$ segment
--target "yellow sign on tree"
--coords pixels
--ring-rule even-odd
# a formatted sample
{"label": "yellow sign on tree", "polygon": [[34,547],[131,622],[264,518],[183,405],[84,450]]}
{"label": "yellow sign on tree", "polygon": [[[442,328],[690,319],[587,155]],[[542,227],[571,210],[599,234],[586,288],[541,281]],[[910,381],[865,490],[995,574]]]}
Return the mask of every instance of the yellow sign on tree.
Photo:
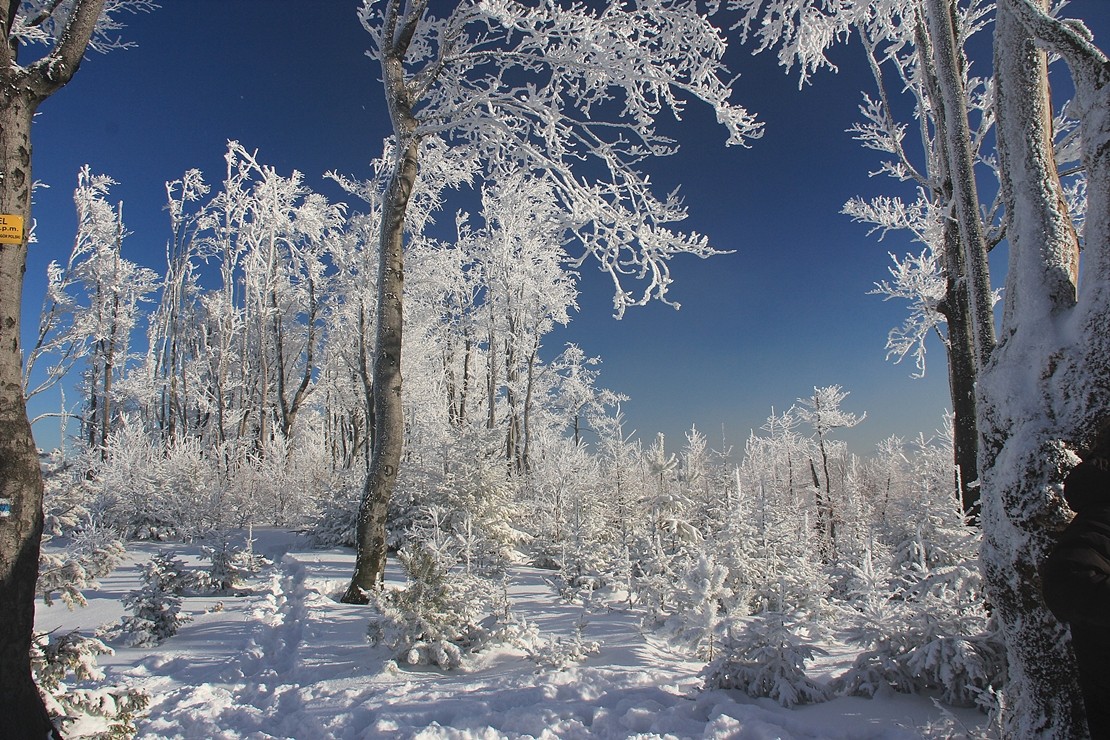
{"label": "yellow sign on tree", "polygon": [[10,214],[0,214],[0,244],[22,244],[24,240],[24,233],[23,228],[24,222],[22,216]]}

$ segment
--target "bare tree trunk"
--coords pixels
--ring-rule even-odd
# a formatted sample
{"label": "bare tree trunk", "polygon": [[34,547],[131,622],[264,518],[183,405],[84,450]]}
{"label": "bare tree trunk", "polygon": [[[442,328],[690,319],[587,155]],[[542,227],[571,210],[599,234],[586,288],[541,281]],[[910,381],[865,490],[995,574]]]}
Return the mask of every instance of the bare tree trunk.
{"label": "bare tree trunk", "polygon": [[956,224],[948,220],[944,230],[946,273],[946,289],[944,302],[940,308],[946,318],[947,330],[947,352],[950,396],[953,406],[953,445],[956,485],[963,513],[969,523],[976,524],[980,517],[980,488],[978,468],[978,442],[977,413],[975,389],[978,376],[968,286],[961,245]]}
{"label": "bare tree trunk", "polygon": [[[946,281],[945,297],[938,309],[945,317],[947,326],[946,349],[948,364],[950,397],[953,405],[953,440],[956,486],[960,499],[962,512],[970,523],[978,523],[980,505],[978,463],[978,434],[975,389],[978,371],[966,257],[958,220],[947,217],[942,228],[943,250]],[[930,174],[934,184],[932,196],[940,207],[947,208],[953,201],[953,186],[951,174],[951,160],[939,79],[933,45],[923,21],[917,24],[916,38],[928,99],[933,102],[933,119],[937,130],[934,139],[935,151],[930,159]]]}
{"label": "bare tree trunk", "polygon": [[365,592],[378,587],[383,582],[386,557],[386,517],[401,459],[404,428],[401,363],[403,323],[403,238],[405,211],[417,176],[418,164],[418,144],[414,139],[404,151],[391,179],[384,204],[381,235],[376,337],[373,370],[374,426],[372,456],[358,516],[357,529],[356,567],[351,583],[343,598],[344,603],[366,603]]}
{"label": "bare tree trunk", "polygon": [[346,603],[367,603],[366,592],[379,587],[384,580],[387,544],[386,521],[389,503],[401,461],[404,432],[401,365],[402,357],[404,266],[404,234],[407,209],[418,174],[419,139],[414,135],[416,123],[411,110],[410,93],[404,81],[403,59],[422,12],[422,6],[408,19],[398,34],[396,26],[399,10],[396,2],[391,2],[381,56],[381,63],[386,99],[398,144],[397,160],[384,198],[379,244],[378,298],[373,371],[374,418],[372,456],[358,516],[355,572],[342,600]]}
{"label": "bare tree trunk", "polygon": [[[42,506],[43,482],[20,383],[22,371],[19,335],[22,284],[26,254],[25,244],[0,246],[0,497],[10,500],[11,517],[0,519],[0,667],[0,737],[42,737],[53,729],[30,673],[30,648],[34,618],[34,603],[43,520]],[[0,212],[20,216],[30,224],[30,126],[35,104],[21,98],[5,100],[0,112],[0,154],[3,178],[0,182]]]}
{"label": "bare tree trunk", "polygon": [[[17,739],[57,735],[31,676],[29,651],[33,632],[35,594],[43,520],[42,504],[43,486],[41,471],[23,396],[20,333],[23,278],[27,253],[25,235],[23,243],[0,245],[0,498],[10,501],[10,515],[0,518],[0,737]],[[70,80],[78,67],[103,5],[103,0],[78,0],[71,11],[60,39],[47,57],[25,68],[16,63],[17,41],[8,36],[18,2],[0,3],[0,158],[0,213],[21,217],[26,227],[31,223],[31,122],[38,105]]]}

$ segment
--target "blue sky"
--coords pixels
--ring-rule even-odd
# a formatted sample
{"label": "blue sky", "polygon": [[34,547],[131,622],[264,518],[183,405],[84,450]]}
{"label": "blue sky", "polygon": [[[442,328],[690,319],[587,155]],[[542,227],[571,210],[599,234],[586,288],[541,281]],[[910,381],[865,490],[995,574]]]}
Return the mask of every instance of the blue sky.
{"label": "blue sky", "polygon": [[[683,149],[651,169],[661,191],[681,185],[691,215],[683,227],[707,234],[717,247],[736,251],[706,260],[676,259],[671,297],[683,304],[680,311],[659,304],[630,310],[620,322],[612,318],[607,280],[587,264],[583,269],[579,315],[545,342],[549,357],[570,341],[603,358],[601,385],[631,396],[624,408],[629,427],[648,440],[661,430],[675,446],[685,430],[695,423],[716,445],[722,437],[739,446],[772,410],[784,410],[816,386],[839,384],[851,392],[844,407],[869,415],[859,427],[839,434],[856,452],[867,453],[885,436],[927,434],[939,427],[949,398],[942,349],[934,342],[928,376],[914,380],[911,365],[885,361],[886,332],[903,319],[903,307],[866,293],[887,275],[888,254],[914,248],[893,236],[881,243],[838,211],[849,197],[888,194],[892,181],[867,175],[879,162],[846,134],[869,79],[857,46],[848,45],[835,55],[841,73],[822,72],[804,91],[766,54],[752,58],[749,48],[730,50],[732,69],[740,74],[734,99],[760,115],[767,133],[749,149],[724,147],[725,134],[706,111],[692,104],[682,122],[666,124]],[[33,132],[35,178],[51,186],[35,195],[38,243],[31,246],[25,292],[25,327],[30,328],[40,305],[47,262],[67,257],[75,226],[71,193],[82,164],[119,181],[112,198],[124,201],[127,257],[162,272],[168,227],[163,183],[197,166],[211,183],[221,180],[226,140],[237,139],[285,175],[297,168],[310,186],[340,201],[344,196],[321,176],[329,169],[364,177],[387,129],[375,62],[365,57],[366,37],[355,16],[356,0],[306,2],[289,0],[168,0],[162,10],[129,19],[124,35],[137,48],[88,58],[71,84],[43,104]],[[1104,49],[1110,31],[1110,1],[1074,0],[1069,14],[1088,19]],[[37,430],[42,444],[53,444],[47,426]]]}

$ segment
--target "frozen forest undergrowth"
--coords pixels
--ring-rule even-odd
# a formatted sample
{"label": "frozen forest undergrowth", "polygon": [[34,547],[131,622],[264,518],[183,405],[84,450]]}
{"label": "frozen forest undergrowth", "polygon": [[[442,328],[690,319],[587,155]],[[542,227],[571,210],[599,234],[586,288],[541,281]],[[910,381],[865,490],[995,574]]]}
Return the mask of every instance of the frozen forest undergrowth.
{"label": "frozen forest undergrowth", "polygon": [[[768,699],[752,699],[737,691],[701,691],[703,661],[693,660],[659,634],[641,630],[641,611],[597,598],[589,607],[561,599],[553,586],[554,572],[520,565],[508,570],[506,588],[513,612],[548,639],[573,640],[576,630],[600,648],[580,662],[557,667],[536,662],[521,647],[497,646],[467,657],[459,670],[447,672],[395,662],[389,649],[366,641],[367,607],[339,604],[334,597],[344,586],[353,557],[347,548],[313,549],[303,535],[276,529],[258,532],[257,551],[274,560],[236,593],[186,597],[183,608],[193,619],[158,647],[116,647],[116,653],[101,660],[107,683],[124,682],[142,688],[152,696],[149,708],[138,724],[140,737],[283,738],[333,738],[416,737],[427,738],[572,737],[920,738],[931,722],[939,737],[959,735],[939,732],[940,711],[925,697],[886,693],[873,700],[845,697],[787,711]],[[141,565],[157,553],[174,552],[195,569],[203,559],[200,547],[163,543],[136,543],[121,567],[102,580],[100,591],[88,593],[88,606],[71,612],[60,605],[39,611],[38,629],[91,629],[122,616],[120,596],[138,585]],[[829,641],[829,655],[809,671],[816,680],[824,681],[851,661],[850,651]],[[974,710],[955,710],[969,730],[982,725],[985,717]],[[397,587],[404,577],[391,567],[387,585]]]}

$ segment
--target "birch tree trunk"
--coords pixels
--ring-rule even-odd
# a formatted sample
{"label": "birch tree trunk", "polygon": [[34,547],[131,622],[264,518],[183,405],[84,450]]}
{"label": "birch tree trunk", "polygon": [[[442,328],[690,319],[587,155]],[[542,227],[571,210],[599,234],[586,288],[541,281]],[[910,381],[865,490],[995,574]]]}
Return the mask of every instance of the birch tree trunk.
{"label": "birch tree trunk", "polygon": [[[23,395],[20,335],[22,290],[27,248],[25,231],[21,244],[0,244],[0,498],[10,501],[10,516],[0,517],[0,737],[16,739],[56,735],[31,674],[29,653],[34,619],[34,604],[43,520],[42,503],[43,481]],[[31,122],[38,105],[70,80],[78,68],[105,0],[78,0],[55,47],[47,56],[24,68],[15,61],[18,40],[8,37],[18,2],[0,3],[0,115],[0,213],[21,217],[25,226],[31,224]]]}

